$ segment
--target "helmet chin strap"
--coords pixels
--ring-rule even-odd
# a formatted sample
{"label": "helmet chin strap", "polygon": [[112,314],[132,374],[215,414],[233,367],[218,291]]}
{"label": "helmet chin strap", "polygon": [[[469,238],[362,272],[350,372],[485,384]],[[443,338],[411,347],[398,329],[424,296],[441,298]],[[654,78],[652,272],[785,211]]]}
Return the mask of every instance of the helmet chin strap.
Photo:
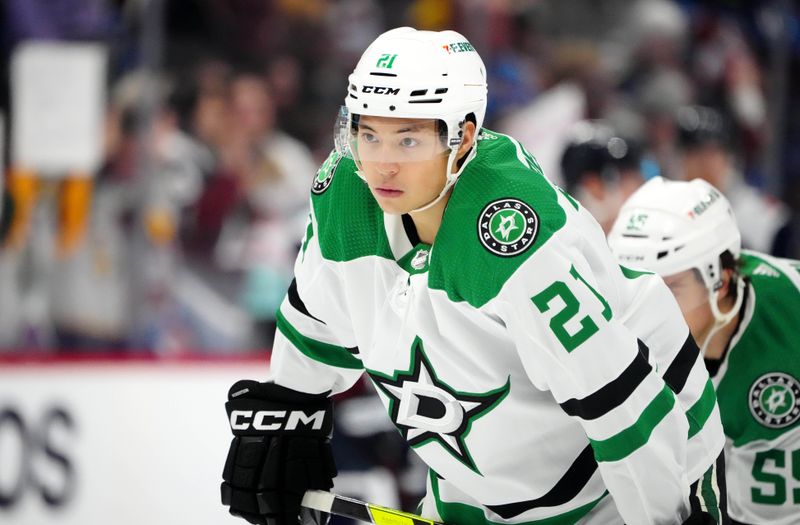
{"label": "helmet chin strap", "polygon": [[453,164],[455,163],[458,152],[458,148],[455,148],[449,155],[447,166],[447,178],[443,187],[438,196],[428,203],[418,208],[412,210],[408,213],[413,213],[427,210],[439,202],[449,191],[457,181],[461,173],[467,165],[474,157],[476,153],[476,145],[473,144],[466,156],[463,163],[456,173],[452,173]]}
{"label": "helmet chin strap", "polygon": [[745,284],[743,279],[737,277],[737,291],[735,303],[731,309],[725,313],[720,312],[716,296],[716,291],[709,289],[709,304],[715,320],[713,325],[710,331],[702,343],[700,350],[701,355],[705,355],[708,346],[713,337],[739,313],[743,300]]}

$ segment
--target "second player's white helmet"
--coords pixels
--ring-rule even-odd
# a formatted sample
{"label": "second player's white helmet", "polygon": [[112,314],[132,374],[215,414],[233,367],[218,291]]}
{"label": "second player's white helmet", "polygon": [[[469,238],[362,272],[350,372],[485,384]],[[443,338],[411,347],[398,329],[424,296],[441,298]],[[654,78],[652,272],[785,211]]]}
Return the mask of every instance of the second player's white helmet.
{"label": "second player's white helmet", "polygon": [[427,31],[406,27],[400,27],[383,33],[366,49],[349,79],[345,104],[338,120],[335,135],[337,151],[345,155],[351,155],[348,137],[352,129],[353,119],[355,115],[441,120],[446,128],[446,147],[450,150],[446,184],[440,197],[449,189],[474,153],[475,147],[456,173],[451,173],[462,134],[461,127],[467,115],[474,114],[477,130],[482,126],[487,104],[487,91],[485,66],[479,55],[465,37],[454,31]]}
{"label": "second player's white helmet", "polygon": [[721,254],[728,250],[737,259],[741,250],[741,238],[731,206],[722,193],[704,180],[672,181],[657,177],[640,187],[623,205],[607,240],[622,265],[645,268],[664,276],[673,275],[689,269],[698,269],[708,290],[715,291],[722,285]]}
{"label": "second player's white helmet", "polygon": [[[723,284],[722,254],[728,251],[734,258],[738,258],[741,250],[741,238],[730,203],[718,190],[704,180],[669,181],[657,176],[637,190],[624,204],[609,235],[609,245],[621,264],[639,267],[656,272],[662,276],[669,276],[693,269],[697,269],[707,290],[708,305],[714,318],[714,324],[698,343],[703,355],[715,334],[738,314],[743,301],[744,281],[735,276],[729,285],[737,290],[732,308],[723,313],[719,308],[717,292]],[[690,310],[700,305],[690,305]]]}

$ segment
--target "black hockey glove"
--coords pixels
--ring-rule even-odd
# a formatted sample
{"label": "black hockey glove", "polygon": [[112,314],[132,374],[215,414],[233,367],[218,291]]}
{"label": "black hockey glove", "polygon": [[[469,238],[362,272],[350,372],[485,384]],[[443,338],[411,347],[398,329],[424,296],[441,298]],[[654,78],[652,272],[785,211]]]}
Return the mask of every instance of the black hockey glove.
{"label": "black hockey glove", "polygon": [[[231,514],[242,517],[251,523],[263,525],[296,525],[299,519],[303,495],[307,489],[329,490],[333,485],[332,478],[337,476],[329,441],[332,429],[332,403],[326,394],[313,395],[299,392],[275,384],[244,380],[234,384],[229,391],[226,407],[232,431],[234,435],[225,464],[221,489],[223,504],[229,506]],[[324,522],[327,517],[315,516],[316,520]]]}

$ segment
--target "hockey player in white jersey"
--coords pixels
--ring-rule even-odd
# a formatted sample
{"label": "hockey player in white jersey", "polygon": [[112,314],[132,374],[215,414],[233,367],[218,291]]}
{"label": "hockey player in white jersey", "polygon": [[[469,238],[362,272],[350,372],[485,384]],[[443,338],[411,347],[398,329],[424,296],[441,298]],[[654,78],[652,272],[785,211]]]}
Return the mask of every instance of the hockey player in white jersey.
{"label": "hockey player in white jersey", "polygon": [[741,249],[741,235],[727,199],[715,188],[703,180],[677,182],[656,178],[640,188],[624,205],[609,237],[609,242],[621,263],[649,269],[663,276],[673,292],[696,339],[700,343],[717,392],[722,421],[726,435],[726,461],[730,516],[734,523],[783,525],[800,524],[800,354],[795,331],[800,324],[800,263]]}
{"label": "hockey player in white jersey", "polygon": [[[487,96],[485,68],[478,54],[466,39],[454,31],[432,32],[400,27],[378,37],[363,54],[346,87],[346,103],[336,125],[336,147],[313,180],[310,219],[295,266],[295,278],[277,315],[277,327],[268,382],[240,381],[230,389],[227,409],[234,436],[223,474],[222,499],[232,512],[258,524],[296,524],[304,490],[331,488],[335,469],[330,457],[331,407],[327,397],[347,389],[363,374],[368,374],[399,431],[429,467],[428,491],[419,512],[449,524],[666,524],[723,522],[725,501],[718,496],[714,466],[725,444],[713,387],[678,306],[659,277],[620,267],[608,249],[602,229],[581,205],[546,179],[535,159],[514,139],[482,128]],[[711,489],[690,499],[690,485],[705,482]]]}

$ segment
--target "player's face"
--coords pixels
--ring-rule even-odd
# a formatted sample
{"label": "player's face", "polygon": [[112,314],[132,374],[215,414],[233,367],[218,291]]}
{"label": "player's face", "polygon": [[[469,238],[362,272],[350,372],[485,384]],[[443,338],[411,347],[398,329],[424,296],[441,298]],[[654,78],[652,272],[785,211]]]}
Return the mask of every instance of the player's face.
{"label": "player's face", "polygon": [[674,275],[664,277],[664,281],[672,292],[679,306],[695,340],[702,340],[714,324],[714,318],[709,303],[708,289],[701,281],[694,270],[688,270]]}
{"label": "player's face", "polygon": [[447,159],[449,151],[442,144],[435,121],[431,120],[362,116],[359,121],[357,134],[355,138],[361,170],[376,201],[387,214],[403,214],[426,205],[438,196],[446,182]]}

